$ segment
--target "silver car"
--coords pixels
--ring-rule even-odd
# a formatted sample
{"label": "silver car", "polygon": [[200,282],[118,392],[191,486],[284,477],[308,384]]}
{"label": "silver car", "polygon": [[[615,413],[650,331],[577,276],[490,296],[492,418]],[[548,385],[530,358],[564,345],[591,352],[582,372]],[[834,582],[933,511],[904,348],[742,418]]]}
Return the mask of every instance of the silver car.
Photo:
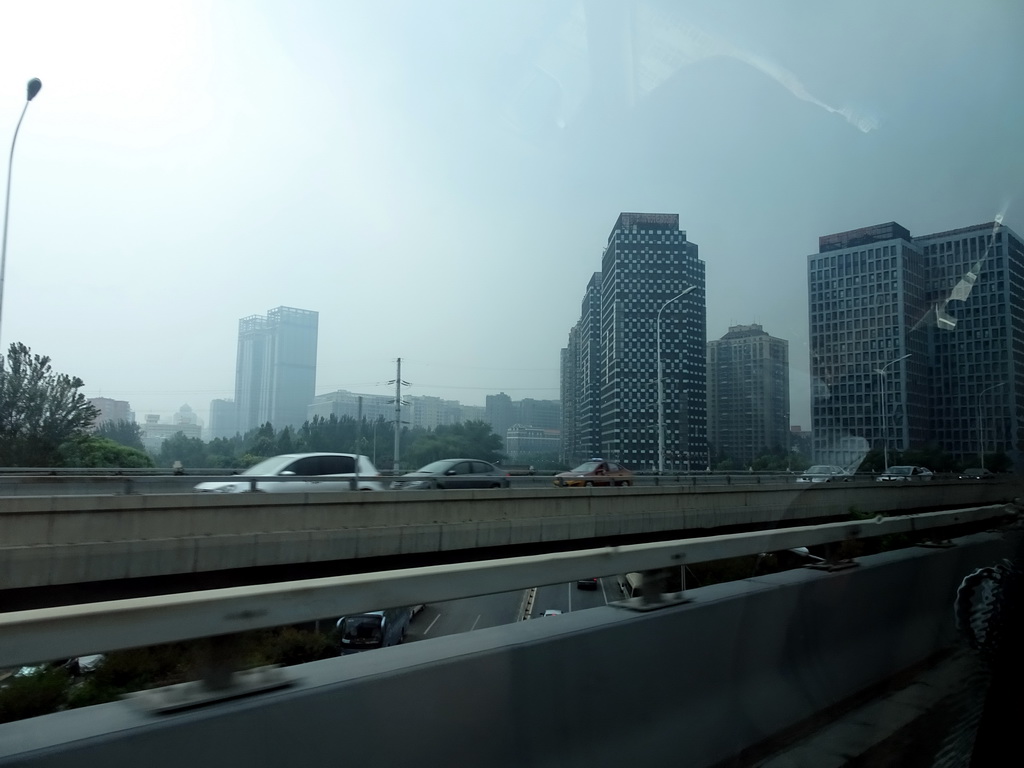
{"label": "silver car", "polygon": [[426,465],[415,471],[403,475],[392,482],[390,487],[394,490],[452,489],[491,488],[508,488],[510,483],[508,472],[482,460],[472,459],[443,459]]}
{"label": "silver car", "polygon": [[[383,490],[378,471],[368,457],[361,455],[337,453],[306,453],[302,454],[285,454],[266,459],[242,472],[238,480],[204,482],[195,486],[196,492],[237,493],[250,491],[282,493],[335,492],[350,490],[354,487],[361,491],[372,490]],[[258,480],[251,480],[246,478],[266,478]]]}
{"label": "silver car", "polygon": [[835,481],[850,481],[854,479],[854,475],[850,472],[842,467],[831,465],[814,465],[803,472],[797,479],[797,483],[821,483]]}

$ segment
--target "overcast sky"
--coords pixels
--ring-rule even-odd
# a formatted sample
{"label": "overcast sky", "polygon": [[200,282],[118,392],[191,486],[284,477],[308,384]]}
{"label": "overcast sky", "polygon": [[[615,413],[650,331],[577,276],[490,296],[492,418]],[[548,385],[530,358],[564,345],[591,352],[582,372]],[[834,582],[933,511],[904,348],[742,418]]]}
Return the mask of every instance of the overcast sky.
{"label": "overcast sky", "polygon": [[44,82],[22,125],[16,149],[0,344],[21,341],[85,382],[85,394],[129,400],[137,415],[171,414],[186,402],[208,423],[209,400],[233,395],[238,318],[284,305],[320,312],[317,394],[339,389],[385,394],[399,356],[411,395],[436,395],[482,406],[486,394],[557,399],[559,354],[619,211],[675,212],[707,265],[708,335],[719,339],[731,325],[756,322],[790,343],[793,422],[808,427],[806,260],[821,235],[896,219],[916,234],[985,222],[1004,211],[1009,227],[1024,232],[1024,3],[1008,0],[695,2],[576,0],[337,2],[329,0],[5,1],[0,4],[0,143],[5,158],[31,76]]}

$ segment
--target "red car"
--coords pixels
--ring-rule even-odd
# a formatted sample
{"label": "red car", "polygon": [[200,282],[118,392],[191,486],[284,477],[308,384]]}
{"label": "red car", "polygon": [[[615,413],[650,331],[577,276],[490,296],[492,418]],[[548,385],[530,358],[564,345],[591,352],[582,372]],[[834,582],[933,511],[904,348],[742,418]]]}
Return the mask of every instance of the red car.
{"label": "red car", "polygon": [[630,486],[633,482],[633,473],[620,464],[600,459],[593,459],[569,471],[561,473],[554,477],[553,484],[560,487],[603,486]]}

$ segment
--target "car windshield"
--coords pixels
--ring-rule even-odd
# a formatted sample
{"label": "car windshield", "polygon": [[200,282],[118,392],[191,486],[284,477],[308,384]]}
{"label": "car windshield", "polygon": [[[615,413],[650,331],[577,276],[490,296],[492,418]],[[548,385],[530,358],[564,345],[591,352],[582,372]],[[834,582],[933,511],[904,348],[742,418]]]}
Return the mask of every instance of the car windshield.
{"label": "car windshield", "polygon": [[823,465],[817,465],[813,466],[806,470],[805,474],[830,474],[833,472],[833,468],[831,466]]}
{"label": "car windshield", "polygon": [[580,465],[571,470],[574,473],[578,473],[583,474],[592,472],[598,468],[603,463],[599,462],[587,462]]}
{"label": "car windshield", "polygon": [[914,467],[910,466],[896,466],[889,469],[888,473],[894,475],[909,475],[913,474]]}
{"label": "car windshield", "polygon": [[358,616],[345,617],[342,622],[341,633],[341,638],[354,644],[373,644],[379,642],[381,638],[382,617],[377,615],[362,615]]}

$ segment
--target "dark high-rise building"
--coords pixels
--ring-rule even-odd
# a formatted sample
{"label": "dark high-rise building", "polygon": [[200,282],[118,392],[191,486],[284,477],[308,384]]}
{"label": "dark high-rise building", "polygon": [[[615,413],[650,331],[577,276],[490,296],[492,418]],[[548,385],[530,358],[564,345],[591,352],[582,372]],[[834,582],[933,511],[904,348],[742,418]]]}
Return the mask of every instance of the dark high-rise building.
{"label": "dark high-rise building", "polygon": [[579,371],[579,323],[570,330],[567,347],[561,350],[560,359],[561,424],[560,431],[559,460],[564,463],[572,463],[579,451],[579,435],[577,431],[578,417],[577,413],[578,403],[574,393],[578,391],[580,386]]}
{"label": "dark high-rise building", "polygon": [[507,430],[516,423],[515,410],[510,396],[502,392],[495,395],[487,395],[485,399],[485,407],[486,419],[491,425],[493,433],[499,436],[504,441]]}
{"label": "dark high-rise building", "polygon": [[281,306],[268,312],[266,316],[255,315],[240,319],[236,368],[235,401],[237,412],[237,429],[243,433],[268,422],[278,429],[288,426],[298,427],[307,419],[307,406],[313,402],[315,389],[318,329],[318,312]]}
{"label": "dark high-rise building", "polygon": [[[688,241],[676,214],[622,213],[609,235],[600,270],[588,283],[578,326],[575,391],[567,391],[563,380],[563,410],[568,399],[575,400],[576,426],[575,459],[597,456],[618,460],[640,470],[657,466],[659,428],[657,390],[658,363],[657,332],[659,312],[664,395],[665,466],[673,469],[706,468],[708,460],[706,437],[706,327],[704,297],[705,273],[696,244]],[[691,286],[693,290],[683,297],[678,295]]]}
{"label": "dark high-rise building", "polygon": [[210,404],[210,418],[209,433],[210,439],[225,438],[233,437],[237,432],[237,415],[234,401],[229,399],[213,399]]}
{"label": "dark high-rise building", "polygon": [[721,339],[708,341],[707,353],[708,403],[708,437],[711,449],[714,453],[736,460],[745,468],[766,449],[789,449],[790,425],[788,341],[770,336],[759,324],[731,326]]}
{"label": "dark high-rise building", "polygon": [[894,222],[819,238],[819,252],[808,257],[813,449],[816,462],[856,466],[869,448],[901,450],[930,443],[969,462],[981,452],[1005,451],[1019,461],[1024,395],[1024,308],[1018,298],[1024,288],[1024,246],[1019,236],[1004,225],[989,223],[918,237]]}

